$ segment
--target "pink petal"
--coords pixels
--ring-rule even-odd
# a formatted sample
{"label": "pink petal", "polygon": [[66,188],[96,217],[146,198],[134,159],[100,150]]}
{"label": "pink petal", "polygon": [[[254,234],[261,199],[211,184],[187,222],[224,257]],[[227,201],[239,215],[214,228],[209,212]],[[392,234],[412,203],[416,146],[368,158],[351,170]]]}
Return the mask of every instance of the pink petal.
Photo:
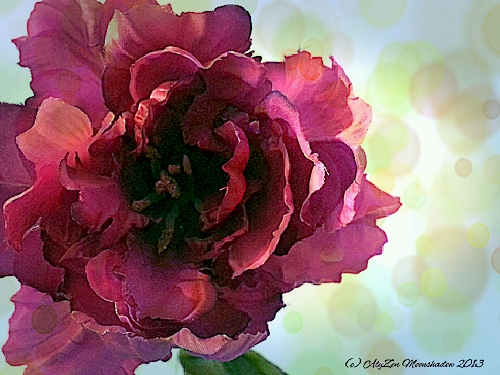
{"label": "pink petal", "polygon": [[[93,319],[97,325],[101,326],[103,330],[110,329],[111,326],[121,327],[121,328],[129,326],[120,320],[116,313],[114,303],[105,300],[98,296],[88,283],[85,273],[83,274],[66,270],[66,273],[63,288],[61,292],[70,300],[70,306],[72,311],[78,311],[85,314]],[[89,328],[102,334],[97,328],[93,326]]]}
{"label": "pink petal", "polygon": [[282,291],[287,292],[307,282],[317,284],[329,282],[341,282],[341,273],[358,273],[366,269],[368,261],[371,257],[382,253],[382,245],[388,241],[384,231],[376,227],[373,219],[371,224],[365,221],[356,221],[332,233],[320,228],[316,230],[315,234],[298,242],[292,247],[287,255],[281,256],[272,256],[264,266],[265,270],[271,274],[279,281],[283,282]]}
{"label": "pink petal", "polygon": [[[260,147],[267,166],[268,173],[264,188],[255,194],[246,204],[249,221],[249,231],[243,236],[237,237],[229,248],[229,262],[234,271],[234,276],[238,276],[248,269],[255,269],[262,265],[274,251],[279,241],[281,235],[287,227],[294,209],[293,198],[289,182],[290,164],[288,153],[280,136],[275,134],[262,141]],[[270,125],[279,127],[279,125],[271,122]]]}
{"label": "pink petal", "polygon": [[43,244],[40,238],[40,231],[29,231],[23,241],[23,252],[18,252],[9,247],[0,249],[0,277],[9,276],[15,276],[22,284],[31,286],[41,291],[52,295],[56,295],[63,281],[64,273],[64,269],[52,266],[44,259],[42,250]]}
{"label": "pink petal", "polygon": [[189,144],[197,145],[201,148],[218,152],[222,147],[213,137],[213,122],[229,105],[237,107],[241,110],[252,113],[256,105],[260,103],[271,91],[271,83],[266,79],[264,67],[255,60],[238,53],[231,52],[223,55],[214,61],[200,73],[206,84],[206,92],[195,99],[186,116],[183,129],[184,141]]}
{"label": "pink petal", "polygon": [[68,190],[80,190],[79,201],[73,204],[71,210],[73,219],[82,226],[89,228],[90,232],[96,232],[102,229],[108,220],[112,220],[110,225],[104,229],[100,242],[101,249],[110,247],[124,236],[133,227],[143,227],[147,224],[148,219],[142,215],[131,210],[129,203],[123,195],[117,181],[109,177],[93,175],[83,171],[71,169],[63,160],[60,169],[60,176],[61,182]]}
{"label": "pink petal", "polygon": [[357,166],[353,153],[350,147],[343,143],[338,141],[326,141],[320,142],[316,141],[311,143],[311,147],[314,152],[318,154],[319,160],[325,165],[326,169],[325,181],[320,190],[313,192],[309,198],[305,200],[302,211],[303,219],[314,227],[323,226],[325,221],[338,204],[342,202],[345,192],[353,182],[356,176]]}
{"label": "pink petal", "polygon": [[65,156],[69,152],[72,166],[74,163],[75,152],[82,159],[88,158],[88,149],[89,141],[92,135],[92,128],[89,119],[83,112],[59,99],[49,98],[42,103],[37,114],[34,126],[30,129],[16,138],[19,147],[26,158],[34,162],[37,167],[52,165],[57,169],[58,164]]}
{"label": "pink petal", "polygon": [[250,46],[250,35],[251,27],[249,14],[241,7],[229,5],[218,8],[211,12],[174,14],[169,6],[143,6],[134,8],[124,14],[120,13],[115,13],[115,20],[118,26],[118,39],[111,44],[109,50],[109,65],[104,72],[103,81],[104,94],[108,107],[116,111],[127,111],[132,101],[128,92],[130,79],[129,67],[137,60],[151,52],[162,50],[170,46],[178,47],[192,54],[203,64],[228,51],[246,52]]}
{"label": "pink petal", "polygon": [[[167,260],[161,264],[156,264],[146,255],[147,249],[133,248],[128,254],[121,267],[117,267],[116,271],[124,277],[127,290],[130,295],[138,306],[138,319],[147,317],[178,321],[190,321],[211,309],[215,300],[215,292],[207,276],[193,269],[187,269],[172,260]],[[168,303],[165,303],[167,297]]]}
{"label": "pink petal", "polygon": [[104,69],[103,45],[107,27],[113,11],[108,5],[104,6],[95,1],[79,2],[68,0],[45,0],[36,4],[28,23],[28,36],[19,38],[14,40],[20,52],[20,65],[30,68],[33,77],[31,86],[35,94],[34,98],[27,100],[32,105],[37,108],[44,99],[51,97],[60,98],[80,108],[91,117],[92,123],[98,125],[106,112],[102,95],[101,82],[100,78]]}
{"label": "pink petal", "polygon": [[0,118],[2,129],[0,133],[0,188],[17,188],[21,191],[30,187],[34,180],[34,172],[31,163],[29,163],[19,150],[15,141],[15,137],[21,132],[32,126],[35,118],[35,112],[21,106],[0,103]]}
{"label": "pink petal", "polygon": [[97,256],[89,261],[86,268],[87,278],[90,285],[95,292],[104,300],[112,302],[121,301],[123,298],[122,287],[122,283],[113,272],[115,268],[119,268],[122,264],[120,256],[117,252],[109,250],[104,250]]}
{"label": "pink petal", "polygon": [[21,251],[23,237],[27,231],[31,229],[42,215],[56,209],[58,206],[63,193],[63,188],[60,184],[51,166],[45,166],[37,169],[37,179],[32,187],[22,193],[7,200],[4,204],[3,209],[5,221],[5,235],[8,241],[17,251]]}
{"label": "pink petal", "polygon": [[211,338],[201,339],[192,334],[187,328],[184,328],[172,338],[178,347],[185,348],[193,355],[202,357],[206,359],[213,359],[225,362],[233,359],[248,351],[251,348],[266,338],[267,334],[263,333],[259,333],[255,335],[245,334],[239,335],[236,339],[232,339],[225,336],[219,335]]}
{"label": "pink petal", "polygon": [[133,375],[135,369],[143,362],[139,359],[123,357],[108,349],[104,344],[99,335],[86,329],[72,318],[68,302],[53,302],[49,296],[40,293],[34,289],[24,286],[12,299],[15,305],[15,311],[10,321],[9,339],[2,349],[9,364],[14,365],[27,365],[27,373],[33,373],[38,372],[55,375],[79,374],[86,375],[115,374],[120,375]]}
{"label": "pink petal", "polygon": [[130,69],[131,76],[130,87],[130,92],[135,102],[149,97],[155,88],[168,81],[178,81],[185,77],[196,73],[201,67],[201,63],[197,61],[193,55],[176,47],[167,47],[166,49],[149,53],[135,62]]}
{"label": "pink petal", "polygon": [[368,220],[382,218],[390,215],[396,212],[401,206],[400,199],[392,196],[379,189],[370,182],[366,180],[366,175],[363,175],[360,186],[360,191],[356,199],[354,209],[356,213],[352,221],[364,218]]}
{"label": "pink petal", "polygon": [[250,151],[248,141],[244,132],[233,123],[228,121],[218,128],[215,132],[222,137],[228,143],[230,148],[234,150],[232,158],[221,167],[229,176],[229,181],[227,185],[225,194],[221,202],[216,207],[209,211],[203,213],[201,219],[204,223],[203,229],[206,230],[222,222],[241,202],[245,194],[246,188],[246,181],[243,173],[247,165]]}
{"label": "pink petal", "polygon": [[[310,141],[321,141],[335,139],[339,133],[352,126],[362,125],[357,132],[366,132],[366,126],[371,118],[370,106],[354,104],[350,106],[349,101],[358,99],[351,97],[351,83],[339,65],[331,58],[332,68],[324,67],[320,57],[312,58],[309,52],[301,51],[294,55],[286,57],[285,62],[279,63],[264,63],[268,73],[268,78],[272,81],[273,89],[281,92],[296,106],[300,115],[300,119],[306,139]],[[352,109],[356,110],[354,122]]]}

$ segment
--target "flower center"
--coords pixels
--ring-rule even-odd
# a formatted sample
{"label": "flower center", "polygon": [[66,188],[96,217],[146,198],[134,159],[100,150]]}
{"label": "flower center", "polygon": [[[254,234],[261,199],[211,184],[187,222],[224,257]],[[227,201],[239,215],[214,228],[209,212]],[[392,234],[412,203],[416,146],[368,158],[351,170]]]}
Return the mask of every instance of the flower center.
{"label": "flower center", "polygon": [[140,235],[145,242],[153,246],[160,254],[165,251],[182,252],[186,246],[185,238],[206,238],[211,234],[203,231],[200,219],[200,207],[207,198],[225,187],[230,179],[221,167],[228,161],[227,157],[213,152],[202,150],[197,147],[184,144],[181,127],[167,113],[166,120],[160,122],[150,138],[150,142],[143,153],[136,155],[130,152],[124,159],[119,177],[122,189],[127,196],[134,210],[152,219],[150,225],[141,231]]}

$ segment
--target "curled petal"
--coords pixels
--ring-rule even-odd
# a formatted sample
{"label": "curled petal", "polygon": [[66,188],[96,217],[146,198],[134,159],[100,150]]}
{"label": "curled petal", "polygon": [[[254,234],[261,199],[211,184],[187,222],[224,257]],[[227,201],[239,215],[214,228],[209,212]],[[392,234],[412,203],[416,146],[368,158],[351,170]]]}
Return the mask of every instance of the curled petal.
{"label": "curled petal", "polygon": [[234,151],[232,158],[221,167],[229,176],[229,181],[227,185],[225,194],[222,200],[215,209],[203,213],[201,220],[205,222],[203,229],[205,230],[222,222],[241,202],[245,194],[246,188],[246,181],[243,173],[248,162],[250,150],[247,138],[244,132],[238,127],[231,122],[226,122],[215,131],[227,142]]}
{"label": "curled petal", "polygon": [[[300,119],[306,139],[310,141],[321,141],[335,139],[337,135],[353,124],[353,113],[348,103],[351,97],[351,83],[339,65],[331,58],[332,64],[331,68],[323,66],[321,57],[311,57],[310,52],[300,51],[296,54],[286,57],[283,63],[265,63],[268,74],[268,78],[272,81],[273,89],[281,92],[295,105],[300,115]],[[363,107],[357,106],[355,110],[362,110],[363,114],[356,114],[357,118],[371,117],[371,112],[369,106]],[[367,124],[366,120],[356,122]]]}
{"label": "curled petal", "polygon": [[280,136],[276,134],[261,142],[261,150],[268,165],[269,174],[265,189],[260,191],[246,204],[249,221],[249,232],[236,238],[229,248],[229,262],[234,272],[233,276],[237,276],[248,270],[260,267],[275,250],[282,234],[287,227],[294,210],[293,201],[293,196],[289,182],[290,162],[286,148]]}
{"label": "curled petal", "polygon": [[287,255],[281,256],[272,256],[264,266],[265,270],[275,276],[278,282],[282,282],[282,291],[287,292],[307,282],[317,284],[329,282],[341,282],[341,273],[358,273],[366,269],[368,261],[371,257],[382,253],[382,245],[387,242],[387,238],[383,230],[375,226],[374,220],[370,223],[363,221],[358,221],[350,224],[332,233],[320,228],[311,236],[300,241],[293,246]]}
{"label": "curled petal", "polygon": [[200,62],[190,53],[179,48],[175,47],[167,47],[166,49],[149,53],[135,62],[130,69],[131,75],[130,92],[135,102],[145,98],[149,97],[153,90],[165,82],[175,82],[187,76],[195,74],[202,66]]}
{"label": "curled petal", "polygon": [[258,343],[262,341],[267,337],[267,333],[257,333],[256,335],[246,334],[239,335],[236,339],[232,339],[225,336],[219,335],[211,338],[201,339],[192,334],[187,328],[183,328],[180,332],[174,335],[173,339],[176,345],[189,351],[192,355],[202,357],[206,359],[214,359],[225,362],[234,359],[247,351]]}
{"label": "curled petal", "polygon": [[11,298],[15,305],[15,310],[10,322],[9,338],[3,349],[7,362],[12,365],[27,365],[27,373],[44,373],[56,375],[65,375],[73,373],[94,375],[102,374],[133,375],[135,369],[143,362],[137,358],[130,358],[121,356],[107,348],[99,334],[86,329],[72,318],[68,302],[53,302],[52,298],[24,285],[19,292]]}
{"label": "curled petal", "polygon": [[34,126],[30,129],[17,137],[17,143],[26,158],[34,162],[37,167],[48,165],[52,165],[57,166],[67,153],[71,153],[70,162],[74,164],[75,152],[82,159],[88,158],[88,149],[89,141],[92,135],[92,128],[88,117],[83,112],[59,99],[49,98],[42,103],[37,114]]}
{"label": "curled petal", "polygon": [[95,126],[99,125],[102,118],[107,112],[102,94],[101,83],[101,76],[104,70],[104,59],[103,48],[105,35],[113,10],[109,4],[104,5],[94,1],[52,0],[44,0],[36,4],[28,23],[28,36],[13,40],[20,52],[20,65],[30,68],[33,77],[31,86],[36,96],[28,100],[28,104],[37,108],[45,98],[54,97],[62,99],[69,103],[78,107],[88,114]]}
{"label": "curled petal", "polygon": [[225,52],[232,51],[243,53],[247,51],[250,46],[250,35],[251,27],[249,14],[241,7],[230,5],[217,8],[212,12],[174,14],[170,6],[146,6],[136,7],[123,14],[119,12],[115,13],[113,22],[117,27],[119,38],[110,42],[108,57],[110,61],[104,72],[103,79],[103,90],[107,106],[114,111],[124,111],[128,110],[133,101],[129,93],[129,85],[131,80],[130,67],[134,62],[150,52],[162,50],[169,46],[175,46],[191,53],[203,64],[207,63]]}

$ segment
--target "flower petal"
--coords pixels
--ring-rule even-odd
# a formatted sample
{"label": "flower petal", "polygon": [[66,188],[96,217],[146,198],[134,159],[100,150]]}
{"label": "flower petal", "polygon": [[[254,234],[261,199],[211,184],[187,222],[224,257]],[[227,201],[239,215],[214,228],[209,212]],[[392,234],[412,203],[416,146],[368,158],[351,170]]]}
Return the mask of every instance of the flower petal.
{"label": "flower petal", "polygon": [[71,316],[68,302],[53,302],[52,298],[24,285],[12,299],[15,305],[15,310],[10,322],[9,339],[2,349],[9,364],[14,365],[28,365],[27,373],[49,373],[53,375],[81,374],[92,375],[106,374],[127,375],[133,375],[135,369],[143,362],[138,359],[123,357],[113,352],[106,347],[98,334],[88,330],[74,320]]}
{"label": "flower petal", "polygon": [[58,164],[69,151],[74,157],[74,153],[78,153],[79,157],[83,160],[88,154],[88,147],[89,141],[92,135],[92,128],[89,119],[83,112],[59,99],[49,98],[42,103],[38,111],[33,127],[17,137],[17,143],[26,158],[34,162],[37,168],[41,166],[52,165],[57,169]]}
{"label": "flower petal", "polygon": [[249,14],[242,8],[234,5],[228,5],[217,8],[211,12],[174,14],[170,6],[146,6],[136,7],[124,14],[117,12],[114,19],[119,37],[110,43],[108,58],[110,62],[105,70],[103,78],[103,90],[108,108],[118,112],[128,110],[132,101],[129,91],[130,74],[129,69],[134,62],[150,52],[162,50],[170,46],[178,47],[193,54],[203,65],[228,51],[245,52],[250,48],[250,35],[251,27]]}
{"label": "flower petal", "polygon": [[61,161],[60,176],[61,182],[68,190],[80,190],[79,201],[73,204],[71,210],[73,219],[81,225],[89,228],[90,232],[96,232],[103,229],[108,220],[112,220],[110,224],[104,230],[100,242],[101,248],[109,248],[128,232],[133,227],[144,227],[149,220],[144,216],[131,210],[130,205],[124,196],[118,185],[118,182],[111,178],[103,176],[98,176],[74,169],[68,166],[65,161]]}
{"label": "flower petal", "polygon": [[200,62],[191,54],[188,52],[176,47],[167,47],[165,50],[150,52],[135,62],[130,69],[131,76],[130,87],[130,92],[135,102],[149,97],[155,88],[168,81],[178,81],[185,77],[196,73],[202,66]]}
{"label": "flower petal", "polygon": [[0,277],[9,276],[14,276],[24,285],[32,286],[38,290],[48,293],[55,296],[58,292],[63,281],[65,272],[63,268],[56,267],[52,266],[44,259],[42,250],[43,244],[40,238],[40,231],[33,230],[27,233],[23,241],[23,251],[18,252],[9,247],[0,249]]}
{"label": "flower petal", "polygon": [[67,102],[80,108],[91,117],[92,124],[99,125],[101,120],[107,112],[103,99],[100,79],[104,69],[103,47],[106,30],[113,11],[108,5],[101,5],[96,1],[50,0],[44,0],[36,4],[28,22],[28,36],[13,40],[20,52],[20,65],[30,68],[33,77],[31,85],[36,97],[28,100],[28,104],[38,107],[45,98],[55,97],[63,99]]}
{"label": "flower petal", "polygon": [[382,245],[388,241],[384,231],[377,227],[373,219],[371,224],[363,220],[354,222],[332,233],[328,232],[322,228],[317,229],[313,235],[300,241],[293,246],[287,255],[281,256],[272,256],[264,266],[265,270],[275,276],[278,281],[283,283],[282,291],[287,292],[307,282],[317,284],[329,282],[341,282],[341,273],[358,273],[366,269],[368,261],[371,257],[382,253]]}
{"label": "flower petal", "polygon": [[221,167],[229,176],[229,181],[227,185],[225,194],[220,203],[209,211],[204,211],[201,216],[201,220],[204,221],[203,231],[209,229],[225,220],[228,215],[240,204],[245,194],[246,188],[246,181],[243,173],[248,162],[250,150],[247,138],[244,131],[229,121],[217,128],[216,133],[222,137],[234,151],[232,158]]}
{"label": "flower petal", "polygon": [[[287,150],[280,135],[274,134],[261,142],[260,148],[267,167],[267,175],[265,179],[265,187],[254,195],[246,204],[249,223],[249,230],[245,235],[237,237],[229,247],[229,262],[234,271],[234,276],[238,276],[247,270],[256,268],[262,265],[274,251],[279,241],[281,235],[287,227],[294,209],[292,192],[289,183],[290,163]],[[270,126],[275,126],[281,128],[278,124],[270,121]],[[252,161],[248,164],[252,166]]]}
{"label": "flower petal", "polygon": [[[294,55],[286,57],[283,63],[265,63],[269,78],[273,84],[273,89],[281,92],[296,106],[300,115],[300,119],[306,139],[310,141],[321,141],[335,139],[337,135],[353,124],[353,113],[349,104],[350,99],[355,100],[351,94],[351,83],[339,65],[331,58],[332,68],[324,67],[320,57],[312,57],[309,52],[301,51]],[[371,111],[369,106],[361,106],[355,105],[357,124],[368,124],[363,119],[367,118],[371,119]]]}

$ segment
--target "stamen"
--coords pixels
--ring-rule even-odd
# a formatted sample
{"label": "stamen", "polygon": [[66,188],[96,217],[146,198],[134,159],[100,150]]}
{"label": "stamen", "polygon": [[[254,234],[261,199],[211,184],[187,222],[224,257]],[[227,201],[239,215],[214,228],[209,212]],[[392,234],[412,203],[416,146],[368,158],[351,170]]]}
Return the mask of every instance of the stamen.
{"label": "stamen", "polygon": [[141,199],[143,200],[134,201],[131,206],[132,210],[136,211],[137,212],[141,212],[143,211],[151,205],[152,203],[150,199]]}
{"label": "stamen", "polygon": [[180,195],[180,189],[177,183],[172,177],[168,175],[163,171],[162,170],[160,177],[160,181],[156,181],[156,190],[157,194],[162,194],[166,192],[168,192],[172,197],[173,198],[178,198]]}
{"label": "stamen", "polygon": [[181,173],[181,167],[178,165],[169,165],[168,168],[168,172],[173,175]]}
{"label": "stamen", "polygon": [[174,227],[172,226],[173,227],[168,227],[163,230],[162,232],[159,240],[157,246],[158,253],[160,254],[167,249],[173,238],[174,234]]}
{"label": "stamen", "polygon": [[183,158],[183,168],[185,172],[187,175],[191,175],[192,173],[192,168],[191,163],[187,155],[184,155]]}

